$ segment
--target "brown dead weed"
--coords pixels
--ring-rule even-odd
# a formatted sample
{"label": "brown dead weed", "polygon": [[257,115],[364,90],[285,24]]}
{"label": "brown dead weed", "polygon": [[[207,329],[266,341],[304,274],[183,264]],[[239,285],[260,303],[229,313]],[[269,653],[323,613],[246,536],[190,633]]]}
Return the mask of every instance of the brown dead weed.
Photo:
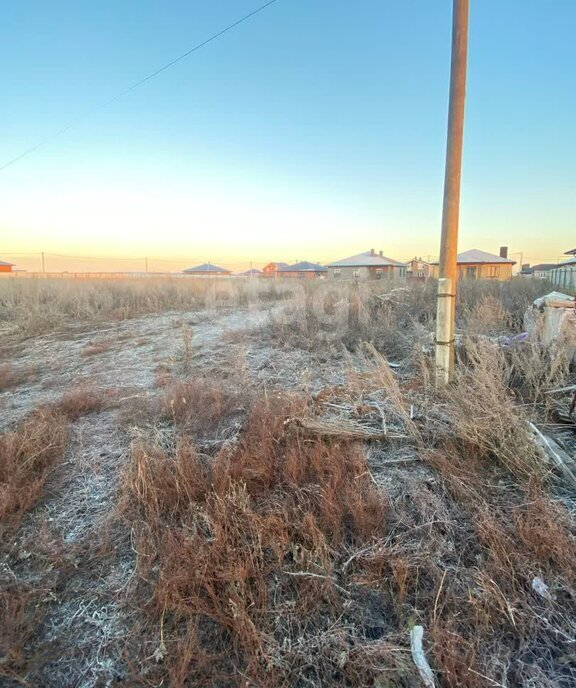
{"label": "brown dead weed", "polygon": [[[88,578],[105,556],[109,556],[96,541],[67,545],[49,522],[54,519],[41,518],[35,509],[45,497],[48,486],[56,487],[62,477],[60,470],[69,451],[72,424],[82,416],[100,410],[109,404],[112,396],[109,390],[79,387],[68,391],[59,401],[37,408],[20,423],[0,436],[0,683],[7,681],[6,685],[44,685],[41,672],[46,663],[57,659],[60,647],[66,647],[69,639],[51,637],[49,629],[42,628],[47,616],[56,603],[64,605],[63,590],[69,576],[84,575]],[[76,495],[70,495],[71,502]]]}
{"label": "brown dead weed", "polygon": [[[18,559],[25,556],[23,543],[15,534],[24,516],[43,496],[46,482],[55,466],[63,460],[68,438],[68,422],[62,414],[55,410],[43,409],[32,413],[19,427],[0,436],[0,679],[10,677],[16,680],[21,668],[26,665],[25,652],[26,643],[34,636],[43,614],[45,600],[51,588],[45,577],[43,581],[26,582],[14,573],[13,568]],[[28,549],[36,552],[41,546],[38,537],[34,543],[28,542]],[[55,561],[45,569],[50,580],[54,577]]]}
{"label": "brown dead weed", "polygon": [[12,364],[4,364],[0,366],[0,392],[22,384],[28,382],[36,376],[36,370],[32,367],[17,367]]}
{"label": "brown dead weed", "polygon": [[[487,685],[568,688],[576,683],[575,522],[570,495],[556,491],[549,468],[535,452],[526,421],[541,412],[538,395],[548,382],[539,368],[521,388],[517,372],[547,364],[534,353],[506,352],[482,335],[516,319],[530,293],[514,294],[494,285],[487,296],[502,296],[503,311],[482,293],[462,291],[475,323],[460,362],[458,384],[444,393],[434,392],[429,359],[413,345],[429,314],[424,302],[415,319],[411,306],[418,295],[398,294],[394,303],[378,305],[377,325],[389,334],[389,344],[378,349],[355,342],[347,382],[325,389],[313,398],[275,393],[241,384],[239,376],[194,376],[182,365],[184,380],[165,374],[160,388],[127,402],[79,390],[50,412],[67,421],[120,402],[125,427],[134,437],[129,462],[122,475],[112,547],[129,551],[128,533],[136,561],[134,573],[125,586],[113,588],[131,625],[121,640],[124,662],[122,680],[129,686],[290,687],[407,688],[421,683],[410,655],[409,631],[416,623],[425,627],[424,649],[441,688],[483,688]],[[44,588],[8,587],[0,601],[12,619],[6,651],[19,677],[26,675],[25,647],[33,637],[36,603]],[[353,420],[356,428],[379,429],[381,437],[370,436],[369,453],[362,442],[338,432],[339,419]],[[294,418],[329,422],[333,432],[307,432]],[[402,355],[400,368],[391,368],[380,353]],[[393,342],[402,321],[401,345]],[[530,392],[532,405],[521,403]]]}
{"label": "brown dead weed", "polygon": [[340,567],[350,552],[386,532],[388,505],[370,480],[364,456],[357,445],[306,439],[284,422],[302,408],[302,400],[271,396],[253,403],[242,436],[234,447],[224,447],[213,460],[198,454],[189,441],[181,440],[172,456],[157,447],[136,444],[124,483],[124,511],[134,529],[142,600],[146,600],[145,644],[137,673],[175,685],[297,685],[322,681],[324,685],[364,685],[382,671],[407,664],[405,651],[383,640],[376,644],[363,631],[359,615],[352,621],[357,604]]}
{"label": "brown dead weed", "polygon": [[34,413],[15,430],[4,433],[0,438],[0,533],[2,538],[16,527],[24,514],[34,505],[43,492],[44,485],[54,465],[63,459],[68,433],[66,418],[57,411],[45,409]]}
{"label": "brown dead weed", "polygon": [[113,405],[118,402],[119,390],[113,389],[104,389],[95,387],[88,385],[80,385],[70,389],[63,394],[61,400],[52,406],[70,421],[74,421],[87,414],[98,412]]}
{"label": "brown dead weed", "polygon": [[89,413],[99,411],[113,403],[116,395],[112,390],[105,390],[81,386],[65,393],[59,401],[39,407],[31,413],[17,426],[0,435],[0,542],[17,528],[24,514],[32,508],[43,494],[46,481],[57,464],[64,459],[69,435],[70,423]]}
{"label": "brown dead weed", "polygon": [[[135,685],[164,680],[170,685],[245,686],[414,686],[417,674],[409,653],[409,630],[415,622],[425,626],[427,654],[442,686],[526,685],[569,686],[576,677],[576,664],[569,655],[576,636],[573,562],[576,556],[574,520],[563,505],[548,494],[548,477],[532,450],[523,413],[507,385],[508,365],[497,349],[468,349],[469,367],[460,372],[466,385],[439,395],[396,377],[370,346],[357,371],[352,373],[346,397],[341,389],[326,391],[316,399],[266,394],[255,399],[200,380],[167,388],[160,404],[160,417],[176,426],[176,440],[171,446],[137,440],[123,484],[122,511],[134,533],[138,587],[128,603],[140,609],[141,626],[129,646]],[[375,486],[361,443],[324,434],[312,436],[290,420],[319,413],[315,405],[326,403],[341,412],[367,398],[400,429],[426,462],[400,490]],[[214,451],[204,452],[206,436],[227,437]],[[545,580],[551,593],[543,598],[533,588],[534,579]],[[227,421],[235,426],[234,434],[224,432]]]}

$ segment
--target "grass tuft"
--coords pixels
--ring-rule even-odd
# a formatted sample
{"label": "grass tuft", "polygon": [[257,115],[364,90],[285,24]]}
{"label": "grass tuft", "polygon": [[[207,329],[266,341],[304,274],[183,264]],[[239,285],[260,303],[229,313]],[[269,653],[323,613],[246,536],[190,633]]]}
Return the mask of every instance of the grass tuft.
{"label": "grass tuft", "polygon": [[[338,668],[341,652],[352,651],[350,631],[340,627],[339,619],[349,595],[335,568],[350,547],[360,546],[386,531],[388,505],[371,482],[363,453],[355,445],[307,440],[284,423],[304,403],[298,399],[267,397],[252,404],[242,435],[234,446],[223,448],[212,461],[196,452],[189,442],[181,441],[172,455],[157,447],[135,444],[124,482],[124,512],[135,528],[139,576],[149,598],[147,609],[150,619],[161,619],[161,634],[158,638],[156,621],[149,626],[150,642],[158,645],[166,663],[153,672],[175,686],[205,682],[217,663],[221,680],[237,684],[237,670],[257,684],[279,685],[290,677],[312,675],[308,666],[311,654],[325,633],[327,645],[318,661],[331,663],[334,678],[329,685],[337,685],[347,673],[373,674],[374,668],[360,668],[365,655],[360,646],[367,641],[359,636],[357,653],[347,658],[346,665]],[[286,645],[287,634],[294,639],[301,634],[302,647]]]}
{"label": "grass tuft", "polygon": [[42,494],[46,480],[54,466],[63,459],[68,435],[67,419],[61,413],[51,410],[40,410],[34,413],[15,430],[4,433],[0,438],[0,541],[4,540],[19,524],[23,516],[37,501]]}

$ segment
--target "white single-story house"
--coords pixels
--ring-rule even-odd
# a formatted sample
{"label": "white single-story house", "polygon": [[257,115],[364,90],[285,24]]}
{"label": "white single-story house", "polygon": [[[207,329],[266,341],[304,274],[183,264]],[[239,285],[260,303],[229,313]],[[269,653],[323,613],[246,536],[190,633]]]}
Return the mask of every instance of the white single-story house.
{"label": "white single-story house", "polygon": [[404,280],[406,277],[406,265],[399,261],[384,256],[382,251],[376,252],[373,248],[369,251],[362,253],[327,264],[329,279],[337,279],[344,280],[348,279],[375,280]]}

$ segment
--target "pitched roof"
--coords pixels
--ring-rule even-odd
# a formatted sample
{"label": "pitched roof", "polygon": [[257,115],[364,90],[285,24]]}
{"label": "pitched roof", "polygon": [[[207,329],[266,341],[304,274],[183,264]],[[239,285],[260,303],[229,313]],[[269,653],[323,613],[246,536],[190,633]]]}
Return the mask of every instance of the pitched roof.
{"label": "pitched roof", "polygon": [[14,265],[12,263],[0,260],[0,265],[13,267]]}
{"label": "pitched roof", "polygon": [[404,266],[405,264],[385,256],[381,256],[378,254],[373,254],[370,250],[362,253],[327,264],[330,267],[372,267],[395,266]]}
{"label": "pitched roof", "polygon": [[241,276],[247,276],[258,275],[262,274],[262,271],[256,268],[252,268],[239,273],[237,273]]}
{"label": "pitched roof", "polygon": [[533,266],[530,268],[534,271],[548,271],[554,269],[559,266],[556,265],[558,264],[537,264]]}
{"label": "pitched roof", "polygon": [[564,255],[576,255],[576,248],[574,249],[572,249],[565,252]]}
{"label": "pitched roof", "polygon": [[424,265],[429,266],[433,264],[427,261],[426,261],[419,257],[415,257],[403,263],[403,265],[407,266],[414,262],[420,263]]}
{"label": "pitched roof", "polygon": [[[476,249],[471,249],[457,255],[457,264],[475,264],[484,263],[491,264],[495,263],[506,264],[510,264],[514,265],[516,261],[483,251]],[[433,264],[438,265],[440,261],[434,261]]]}
{"label": "pitched roof", "polygon": [[279,261],[272,261],[265,266],[265,267],[272,266],[270,265],[275,265],[277,269],[280,269],[282,267],[287,267],[288,265],[288,263]]}
{"label": "pitched roof", "polygon": [[282,267],[277,270],[280,272],[326,272],[327,268],[319,264],[306,261],[302,261],[291,265],[287,265]]}
{"label": "pitched roof", "polygon": [[214,273],[221,273],[228,274],[230,271],[213,264],[207,264],[204,264],[183,270],[184,273],[207,273],[205,272]]}

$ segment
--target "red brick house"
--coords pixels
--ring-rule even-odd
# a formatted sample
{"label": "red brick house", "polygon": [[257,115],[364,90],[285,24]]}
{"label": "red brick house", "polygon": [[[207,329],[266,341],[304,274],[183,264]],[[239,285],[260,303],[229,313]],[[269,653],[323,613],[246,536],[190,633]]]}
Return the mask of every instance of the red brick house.
{"label": "red brick house", "polygon": [[0,260],[0,272],[4,273],[9,272],[13,272],[13,269],[14,265],[8,262]]}
{"label": "red brick house", "polygon": [[277,277],[279,270],[288,267],[288,264],[284,262],[269,262],[262,270],[262,277]]}

